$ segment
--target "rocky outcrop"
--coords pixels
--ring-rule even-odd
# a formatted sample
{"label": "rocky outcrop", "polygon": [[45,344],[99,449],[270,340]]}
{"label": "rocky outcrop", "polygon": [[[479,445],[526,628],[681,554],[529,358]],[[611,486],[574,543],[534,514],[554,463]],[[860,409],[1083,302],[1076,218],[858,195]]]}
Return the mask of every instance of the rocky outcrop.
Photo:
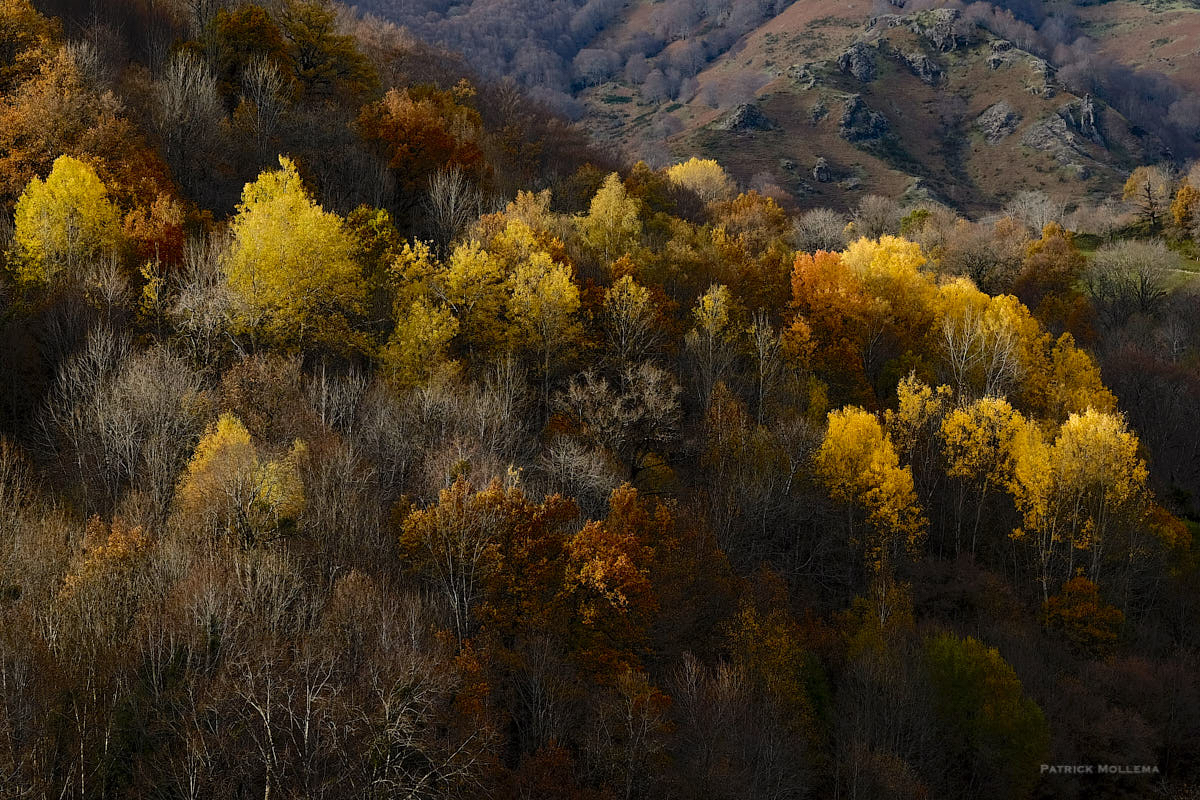
{"label": "rocky outcrop", "polygon": [[1087,149],[1089,143],[1071,127],[1061,114],[1054,114],[1029,126],[1021,140],[1023,145],[1048,154],[1064,168],[1077,175],[1086,175],[1088,171],[1084,164],[1094,160]]}
{"label": "rocky outcrop", "polygon": [[812,64],[791,64],[786,71],[786,75],[803,88],[808,89],[814,88],[819,83],[819,77]]}
{"label": "rocky outcrop", "polygon": [[995,144],[1015,131],[1021,120],[1021,116],[1008,102],[1001,100],[988,108],[975,120],[975,127],[982,132],[988,144]]}
{"label": "rocky outcrop", "polygon": [[819,183],[828,183],[832,181],[832,172],[825,158],[819,157],[814,166],[812,172],[813,179]]}
{"label": "rocky outcrop", "polygon": [[876,50],[863,42],[856,42],[840,55],[837,61],[838,69],[844,74],[850,75],[864,83],[872,81],[876,78],[877,70],[875,58]]}
{"label": "rocky outcrop", "polygon": [[919,52],[911,51],[903,54],[903,59],[909,70],[923,82],[932,86],[938,85],[944,77],[944,72],[938,64],[926,54]]}
{"label": "rocky outcrop", "polygon": [[988,67],[992,70],[996,70],[1012,61],[1013,51],[1013,44],[1006,40],[998,39],[992,41],[990,45],[990,52],[987,59]]}
{"label": "rocky outcrop", "polygon": [[852,95],[845,101],[839,127],[839,135],[847,141],[855,143],[881,140],[890,132],[888,121],[884,115],[870,108],[859,95]]}
{"label": "rocky outcrop", "polygon": [[713,126],[718,130],[733,132],[747,132],[773,130],[778,126],[756,105],[752,103],[740,105]]}
{"label": "rocky outcrop", "polygon": [[1098,145],[1106,147],[1107,143],[1100,129],[1095,101],[1091,96],[1087,95],[1077,103],[1070,103],[1060,108],[1060,114],[1072,128],[1090,141]]}
{"label": "rocky outcrop", "polygon": [[940,8],[912,14],[908,19],[908,26],[913,32],[927,41],[940,52],[951,52],[969,43],[967,37],[960,32],[959,25],[961,15],[958,9]]}

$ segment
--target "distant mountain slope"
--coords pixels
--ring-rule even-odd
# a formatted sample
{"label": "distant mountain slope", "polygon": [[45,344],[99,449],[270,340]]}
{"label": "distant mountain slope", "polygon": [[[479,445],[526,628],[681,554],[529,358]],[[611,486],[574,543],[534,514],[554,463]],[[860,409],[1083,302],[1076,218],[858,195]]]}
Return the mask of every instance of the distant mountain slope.
{"label": "distant mountain slope", "polygon": [[396,20],[423,38],[462,52],[484,74],[512,77],[537,96],[574,116],[598,139],[618,144],[631,155],[658,162],[699,153],[719,158],[744,184],[779,187],[798,204],[852,205],[866,192],[928,196],[982,214],[1021,190],[1036,188],[1071,198],[1112,193],[1134,165],[1168,159],[1183,162],[1197,151],[1200,112],[1200,11],[1196,3],[1161,0],[1116,0],[1100,3],[1066,0],[1003,0],[965,5],[934,0],[754,0],[565,0],[561,2],[367,0],[367,8]]}
{"label": "distant mountain slope", "polygon": [[[984,211],[1023,189],[1036,188],[1071,197],[1111,193],[1132,166],[1165,157],[1163,144],[1096,98],[1078,96],[1062,88],[1051,64],[986,31],[962,25],[958,11],[941,10],[874,16],[858,14],[850,3],[799,3],[746,37],[735,50],[700,72],[693,96],[670,104],[622,83],[606,83],[586,90],[586,127],[627,143],[631,152],[653,151],[664,139],[670,156],[700,152],[718,158],[744,182],[779,185],[802,204],[850,205],[867,192],[932,197],[965,209]],[[738,87],[754,87],[754,76],[764,76],[766,83],[733,102]]]}

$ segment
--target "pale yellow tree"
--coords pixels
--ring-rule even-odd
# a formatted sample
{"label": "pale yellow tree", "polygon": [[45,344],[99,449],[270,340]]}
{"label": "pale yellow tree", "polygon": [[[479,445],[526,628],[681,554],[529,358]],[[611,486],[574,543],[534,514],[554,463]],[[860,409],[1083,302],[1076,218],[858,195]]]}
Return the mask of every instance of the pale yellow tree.
{"label": "pale yellow tree", "polygon": [[1014,478],[1015,443],[1025,430],[1027,420],[1006,399],[999,397],[985,397],[950,411],[942,421],[940,428],[946,473],[958,486],[955,520],[955,553],[960,552],[968,495],[972,500],[975,510],[971,531],[970,552],[976,552],[978,534],[983,513],[989,498],[1011,484]]}
{"label": "pale yellow tree", "polygon": [[649,290],[635,281],[632,276],[624,275],[605,291],[603,306],[604,312],[604,325],[610,351],[619,364],[628,365],[643,360],[653,348],[661,334],[661,328],[657,320],[658,315]]}
{"label": "pale yellow tree", "polygon": [[990,297],[977,289],[967,279],[957,279],[939,287],[938,298],[942,320],[940,328],[943,354],[954,387],[960,398],[970,399],[1004,394],[1024,376],[1025,342],[1040,335],[1036,322],[1013,296]]}
{"label": "pale yellow tree", "polygon": [[1167,170],[1159,166],[1140,166],[1133,171],[1123,187],[1123,199],[1130,203],[1150,226],[1157,226],[1168,210],[1171,201],[1172,179]]}
{"label": "pale yellow tree", "polygon": [[619,174],[611,173],[591,201],[588,214],[581,219],[580,225],[585,240],[599,256],[605,267],[610,266],[617,258],[636,247],[642,231],[640,216],[640,203],[636,198],[630,197]]}
{"label": "pale yellow tree", "polygon": [[706,203],[729,199],[735,191],[735,184],[722,166],[716,160],[693,157],[686,161],[675,165],[667,169],[667,175],[672,182],[692,191]]}
{"label": "pale yellow tree", "polygon": [[445,305],[422,297],[412,301],[405,313],[397,316],[395,328],[381,354],[383,365],[390,381],[399,388],[409,388],[423,384],[430,378],[436,368],[448,360],[451,342],[459,330],[458,321]]}
{"label": "pale yellow tree", "polygon": [[556,363],[569,353],[582,331],[576,316],[580,306],[580,294],[569,267],[553,260],[548,253],[536,252],[517,264],[509,276],[509,295],[507,306],[511,334],[518,349],[535,352],[539,359],[544,389],[548,388],[552,370]]}
{"label": "pale yellow tree", "polygon": [[506,344],[506,329],[502,316],[507,294],[506,276],[503,264],[488,253],[478,241],[463,242],[455,248],[446,264],[437,273],[432,286],[433,294],[448,307],[459,323],[459,335],[469,353],[485,355],[502,350]]}
{"label": "pale yellow tree", "polygon": [[224,414],[208,430],[199,443],[179,483],[176,495],[177,521],[187,529],[216,538],[229,537],[242,548],[249,548],[278,537],[286,532],[304,510],[305,496],[300,473],[300,463],[308,449],[298,440],[287,453],[276,459],[263,458],[244,424],[233,415]]}
{"label": "pale yellow tree", "polygon": [[736,323],[738,313],[732,294],[726,285],[714,284],[698,300],[692,311],[694,325],[685,338],[685,344],[695,360],[697,385],[701,405],[706,406],[713,389],[729,370],[736,355],[738,338],[742,330]]}
{"label": "pale yellow tree", "polygon": [[1148,505],[1147,468],[1138,454],[1138,439],[1127,427],[1123,416],[1088,409],[1080,414],[1071,414],[1061,426],[1053,445],[1048,442],[1034,423],[1027,423],[1014,438],[1013,476],[1009,489],[1023,520],[1012,536],[1033,551],[1044,602],[1054,588],[1079,570],[1086,570],[1091,581],[1098,583],[1106,549],[1122,533],[1126,534],[1127,558],[1131,561],[1141,556],[1135,533]]}
{"label": "pale yellow tree", "polygon": [[885,411],[885,427],[902,462],[911,468],[918,495],[926,502],[936,489],[938,442],[938,434],[943,419],[951,404],[953,394],[948,386],[930,387],[911,373],[897,384],[897,408]]}

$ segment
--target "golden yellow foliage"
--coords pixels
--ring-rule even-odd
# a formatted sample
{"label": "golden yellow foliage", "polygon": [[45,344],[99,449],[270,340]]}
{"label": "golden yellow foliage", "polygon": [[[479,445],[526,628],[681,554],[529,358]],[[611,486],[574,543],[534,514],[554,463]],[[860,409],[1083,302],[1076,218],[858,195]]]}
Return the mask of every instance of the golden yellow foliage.
{"label": "golden yellow foliage", "polygon": [[90,165],[69,156],[60,156],[45,181],[35,176],[17,201],[14,220],[20,278],[29,281],[51,281],[64,270],[78,273],[88,262],[118,247],[123,239],[118,209],[110,200],[107,188]]}
{"label": "golden yellow foliage", "polygon": [[131,571],[150,546],[151,539],[140,526],[129,527],[121,520],[114,520],[111,526],[106,525],[96,516],[88,521],[84,553],[72,571],[64,579],[60,595],[64,598],[76,595],[88,585],[97,581],[111,582]]}
{"label": "golden yellow foliage", "polygon": [[[1092,581],[1098,581],[1105,549],[1121,529],[1141,523],[1148,510],[1147,468],[1138,454],[1138,439],[1127,427],[1123,416],[1090,409],[1081,414],[1071,414],[1061,425],[1053,445],[1047,442],[1035,424],[1029,422],[1013,439],[1014,460],[1009,488],[1023,521],[1012,537],[1031,546],[1036,556],[1044,599],[1048,599],[1050,587],[1060,578],[1073,576],[1077,567],[1086,568]],[[1137,556],[1131,543],[1128,558]],[[1090,557],[1090,564],[1082,560],[1084,554]]]}
{"label": "golden yellow foliage", "polygon": [[924,538],[926,521],[917,503],[911,470],[900,466],[896,449],[876,416],[860,408],[849,407],[829,413],[827,433],[815,457],[816,472],[833,499],[850,509],[859,508],[866,514],[866,536],[858,530],[851,515],[851,536],[864,551],[868,565],[877,572],[884,571],[902,553],[916,549]]}
{"label": "golden yellow foliage", "polygon": [[733,194],[734,188],[733,182],[722,166],[716,160],[693,157],[686,161],[675,165],[667,169],[667,176],[671,181],[692,191],[706,203],[727,199]]}
{"label": "golden yellow foliage", "polygon": [[295,521],[305,508],[305,496],[299,466],[308,449],[298,440],[288,453],[276,460],[263,459],[245,426],[233,415],[223,414],[199,442],[178,486],[176,500],[182,521],[196,525],[202,532],[215,536],[232,536],[242,547],[249,547],[275,537],[289,524]]}
{"label": "golden yellow foliage", "polygon": [[605,180],[601,188],[593,198],[587,215],[581,219],[580,224],[585,241],[595,250],[606,266],[635,247],[643,229],[639,218],[640,204],[636,198],[630,197],[618,173],[612,173]]}
{"label": "golden yellow foliage", "polygon": [[344,345],[347,328],[345,315],[360,313],[365,301],[365,283],[355,256],[356,245],[340,217],[319,207],[310,197],[292,160],[280,157],[280,170],[262,173],[257,180],[246,185],[231,228],[233,242],[224,265],[227,282],[239,304],[239,321],[248,328],[261,328],[278,341],[293,344],[316,339]]}
{"label": "golden yellow foliage", "polygon": [[437,367],[445,362],[448,357],[450,343],[459,330],[459,323],[447,307],[434,304],[424,298],[414,299],[404,315],[397,318],[394,330],[381,355],[383,365],[391,382],[402,389],[419,385],[427,381]]}

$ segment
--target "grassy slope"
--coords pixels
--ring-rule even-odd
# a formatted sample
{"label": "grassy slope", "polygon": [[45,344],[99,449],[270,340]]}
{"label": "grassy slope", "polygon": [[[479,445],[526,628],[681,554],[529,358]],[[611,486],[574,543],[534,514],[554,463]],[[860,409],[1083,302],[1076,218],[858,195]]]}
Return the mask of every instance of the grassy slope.
{"label": "grassy slope", "polygon": [[1200,91],[1200,4],[1178,0],[1114,0],[1097,5],[1072,8],[1073,13],[1080,21],[1082,30],[1098,43],[1100,52],[1122,63],[1164,72],[1191,89]]}
{"label": "grassy slope", "polygon": [[[749,35],[696,77],[701,91],[676,103],[657,105],[644,102],[634,88],[615,82],[590,89],[583,96],[589,110],[585,124],[599,136],[622,143],[635,152],[661,147],[664,116],[672,116],[683,129],[665,142],[673,156],[700,154],[719,158],[743,183],[764,172],[793,195],[799,205],[851,206],[866,192],[900,195],[920,178],[925,188],[966,210],[983,214],[1020,190],[1035,188],[1068,198],[1109,194],[1117,188],[1121,171],[1137,159],[1136,142],[1128,136],[1128,125],[1114,112],[1106,112],[1106,134],[1114,145],[1112,153],[1088,146],[1093,160],[1083,160],[1090,174],[1082,179],[1047,155],[1020,143],[1027,128],[1077,98],[1060,90],[1048,98],[1029,91],[1041,81],[1026,54],[1015,53],[1010,63],[994,71],[987,66],[988,43],[952,53],[935,53],[904,27],[869,29],[871,5],[863,0],[848,3],[831,0],[800,1]],[[703,102],[706,87],[748,75],[770,81],[757,92],[759,104],[780,130],[737,135],[711,129],[728,108],[713,109]],[[868,105],[886,115],[896,136],[893,144],[883,148],[858,148],[837,136],[842,100],[851,93],[860,93]],[[834,61],[848,44],[860,38],[871,41],[885,39],[877,80],[866,85],[837,72]],[[1023,116],[1020,129],[996,145],[986,143],[972,124],[979,113],[1003,98]],[[943,86],[931,87],[918,80],[891,54],[922,49],[942,65],[948,76]],[[608,34],[616,40],[647,21],[650,3],[632,3],[624,24]],[[818,156],[827,159],[840,183],[820,184],[813,180],[810,171]],[[811,89],[787,76],[793,65],[805,65],[821,79]],[[820,102],[830,110],[828,116],[814,124],[811,111]],[[859,181],[850,189],[845,179]]]}

